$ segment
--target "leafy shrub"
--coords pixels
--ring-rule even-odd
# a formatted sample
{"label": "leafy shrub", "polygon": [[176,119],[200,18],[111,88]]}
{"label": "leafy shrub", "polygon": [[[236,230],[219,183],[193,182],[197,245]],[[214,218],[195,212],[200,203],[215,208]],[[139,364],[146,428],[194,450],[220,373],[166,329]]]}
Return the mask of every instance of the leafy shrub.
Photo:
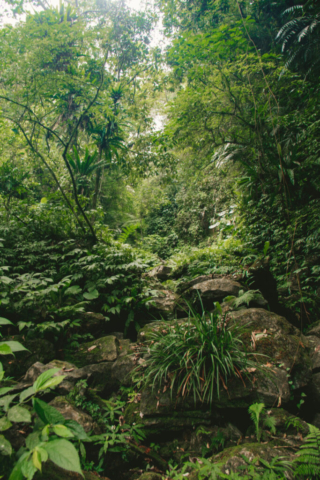
{"label": "leafy shrub", "polygon": [[[235,326],[229,326],[226,317],[222,317],[219,313],[213,313],[208,314],[203,310],[200,315],[190,310],[187,324],[174,325],[151,334],[151,342],[145,349],[146,356],[144,365],[145,369],[144,382],[154,387],[164,384],[169,385],[172,393],[177,390],[177,396],[185,396],[192,394],[195,402],[198,400],[212,404],[216,395],[220,396],[221,384],[226,390],[229,377],[236,377],[241,378],[244,371],[256,363],[249,359],[240,336],[241,332],[240,328]],[[220,307],[217,303],[217,312]]]}

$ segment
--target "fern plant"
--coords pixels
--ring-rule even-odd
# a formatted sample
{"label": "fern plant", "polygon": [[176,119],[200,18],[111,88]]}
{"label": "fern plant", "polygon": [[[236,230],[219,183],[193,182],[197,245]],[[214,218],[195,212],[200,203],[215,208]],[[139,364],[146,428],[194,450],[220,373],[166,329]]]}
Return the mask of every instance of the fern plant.
{"label": "fern plant", "polygon": [[[253,422],[255,427],[256,433],[257,441],[260,442],[263,432],[262,426],[270,429],[271,433],[275,434],[276,430],[275,425],[276,419],[272,416],[266,415],[264,403],[255,403],[249,407],[248,411]],[[262,420],[260,423],[261,416],[263,416]]]}
{"label": "fern plant", "polygon": [[264,298],[259,290],[252,290],[246,291],[240,290],[238,296],[238,297],[233,296],[229,296],[225,298],[224,297],[224,302],[226,302],[230,304],[233,308],[238,308],[243,305],[245,305],[249,306],[250,302],[260,300]]}
{"label": "fern plant", "polygon": [[296,468],[295,471],[295,477],[301,479],[318,479],[320,476],[320,430],[316,427],[312,425],[309,425],[310,432],[306,439],[305,443],[300,448],[295,461]]}

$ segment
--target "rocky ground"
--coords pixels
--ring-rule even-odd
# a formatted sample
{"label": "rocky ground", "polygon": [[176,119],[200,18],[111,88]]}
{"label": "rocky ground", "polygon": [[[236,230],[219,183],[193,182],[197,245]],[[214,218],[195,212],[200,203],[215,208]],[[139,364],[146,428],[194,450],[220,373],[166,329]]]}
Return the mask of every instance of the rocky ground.
{"label": "rocky ground", "polygon": [[[266,282],[255,285],[266,297],[258,296],[248,304],[235,309],[223,299],[229,296],[237,297],[240,291],[247,288],[242,277],[212,275],[199,277],[188,283],[182,284],[173,292],[162,285],[171,275],[169,267],[160,266],[148,273],[150,282],[159,294],[150,311],[150,317],[138,334],[136,341],[125,339],[122,332],[110,332],[104,316],[98,313],[86,313],[78,334],[90,333],[95,339],[67,352],[59,351],[47,340],[27,340],[23,342],[28,351],[17,354],[15,358],[4,362],[4,368],[9,375],[19,379],[15,386],[16,393],[32,385],[39,374],[53,367],[61,368],[58,375],[65,374],[65,380],[45,398],[68,419],[74,419],[82,425],[85,431],[97,436],[104,432],[104,424],[99,418],[117,404],[116,424],[125,434],[130,426],[140,424],[146,437],[138,442],[128,434],[126,452],[108,451],[106,457],[105,469],[101,475],[112,480],[159,480],[170,477],[169,463],[182,466],[184,462],[204,456],[214,462],[222,462],[226,473],[245,464],[244,456],[251,460],[256,457],[270,461],[277,456],[293,456],[308,433],[307,422],[320,427],[320,326],[316,322],[304,336],[289,313],[286,319],[277,300],[276,290],[265,275]],[[212,308],[213,302],[219,301],[230,322],[243,326],[242,340],[248,351],[264,355],[262,363],[267,375],[257,371],[249,372],[244,382],[238,378],[231,379],[211,406],[194,402],[192,398],[173,398],[169,390],[153,391],[148,387],[140,391],[136,388],[139,372],[132,376],[132,371],[143,370],[142,347],[150,341],[150,332],[186,322],[185,302],[197,303],[199,293],[206,309]],[[276,432],[272,434],[267,429],[261,442],[257,442],[253,425],[248,413],[248,406],[260,401],[266,406],[263,415],[275,417]],[[41,478],[56,480],[76,479],[81,477],[48,465]],[[27,431],[15,429],[10,439],[15,449],[22,445]],[[92,443],[86,445],[88,462],[98,463],[99,447]],[[95,480],[99,474],[93,471],[84,473],[87,480]],[[93,406],[99,411],[99,415],[92,415]],[[197,479],[194,472],[188,478]],[[125,391],[127,399],[123,401]]]}

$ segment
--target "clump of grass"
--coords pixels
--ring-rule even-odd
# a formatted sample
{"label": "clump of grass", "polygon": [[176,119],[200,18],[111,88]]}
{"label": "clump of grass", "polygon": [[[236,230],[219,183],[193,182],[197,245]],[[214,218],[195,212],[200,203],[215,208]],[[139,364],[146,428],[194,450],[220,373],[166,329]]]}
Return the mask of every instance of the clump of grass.
{"label": "clump of grass", "polygon": [[179,396],[184,397],[193,395],[195,404],[198,400],[202,402],[212,404],[215,398],[220,398],[221,387],[227,390],[228,380],[233,377],[243,378],[252,367],[256,368],[257,364],[249,358],[242,341],[240,337],[242,329],[235,325],[230,325],[226,316],[222,315],[219,303],[214,313],[207,314],[204,309],[200,315],[193,311],[189,312],[188,322],[163,328],[151,334],[150,343],[145,347],[144,354],[144,383],[150,385],[154,388],[169,388]]}

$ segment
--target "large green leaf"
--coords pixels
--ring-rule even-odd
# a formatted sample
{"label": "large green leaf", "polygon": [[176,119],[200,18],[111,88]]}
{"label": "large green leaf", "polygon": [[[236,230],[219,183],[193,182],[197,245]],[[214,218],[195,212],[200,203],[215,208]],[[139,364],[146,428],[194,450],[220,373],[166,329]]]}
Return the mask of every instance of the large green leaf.
{"label": "large green leaf", "polygon": [[24,476],[21,470],[21,463],[17,463],[19,464],[16,464],[12,471],[10,475],[9,480],[24,480],[25,477]]}
{"label": "large green leaf", "polygon": [[6,412],[8,410],[9,406],[13,399],[17,397],[18,394],[13,394],[11,395],[7,395],[3,397],[0,398],[0,406],[2,406]]}
{"label": "large green leaf", "polygon": [[0,325],[13,325],[12,322],[5,318],[1,317],[0,318]]}
{"label": "large green leaf", "polygon": [[93,290],[89,292],[85,292],[83,295],[84,298],[88,300],[92,300],[98,298],[99,296],[99,292],[97,290]]}
{"label": "large green leaf", "polygon": [[0,435],[0,453],[3,455],[11,455],[12,453],[12,447],[9,441],[2,435]]}
{"label": "large green leaf", "polygon": [[66,420],[64,423],[64,424],[72,433],[77,440],[85,440],[90,441],[90,438],[84,430],[82,426],[74,420]]}
{"label": "large green leaf", "polygon": [[70,438],[74,437],[73,433],[64,425],[59,425],[59,424],[53,426],[53,431],[57,436],[65,438]]}
{"label": "large green leaf", "polygon": [[45,444],[44,447],[48,453],[49,459],[53,462],[60,467],[65,469],[71,471],[77,472],[83,476],[81,469],[79,457],[77,452],[75,448],[72,443],[67,440],[63,439],[56,439]]}
{"label": "large green leaf", "polygon": [[33,384],[34,390],[36,392],[42,389],[43,386],[60,370],[59,368],[54,368],[47,370],[41,374]]}
{"label": "large green leaf", "polygon": [[0,349],[2,345],[7,345],[11,348],[12,352],[27,351],[28,351],[20,342],[14,341],[7,341],[3,342],[0,342]]}
{"label": "large green leaf", "polygon": [[13,353],[9,345],[5,343],[1,343],[0,346],[0,355],[8,355]]}
{"label": "large green leaf", "polygon": [[6,394],[14,388],[12,387],[2,387],[4,388],[0,388],[0,396],[2,396]]}
{"label": "large green leaf", "polygon": [[34,388],[33,386],[30,387],[22,391],[19,398],[21,404],[26,398],[27,398],[35,393]]}
{"label": "large green leaf", "polygon": [[28,423],[31,422],[31,413],[25,408],[18,405],[15,405],[15,406],[9,409],[8,412],[8,420],[15,423],[19,423],[24,422]]}
{"label": "large green leaf", "polygon": [[75,295],[81,293],[82,291],[81,287],[77,285],[75,285],[70,287],[65,291],[65,295]]}
{"label": "large green leaf", "polygon": [[62,414],[53,407],[49,405],[40,399],[34,398],[33,401],[33,406],[35,411],[39,417],[43,422],[45,425],[50,424],[64,424],[65,420],[65,419]]}
{"label": "large green leaf", "polygon": [[11,427],[12,425],[12,424],[5,415],[4,417],[0,418],[0,431],[5,431]]}

